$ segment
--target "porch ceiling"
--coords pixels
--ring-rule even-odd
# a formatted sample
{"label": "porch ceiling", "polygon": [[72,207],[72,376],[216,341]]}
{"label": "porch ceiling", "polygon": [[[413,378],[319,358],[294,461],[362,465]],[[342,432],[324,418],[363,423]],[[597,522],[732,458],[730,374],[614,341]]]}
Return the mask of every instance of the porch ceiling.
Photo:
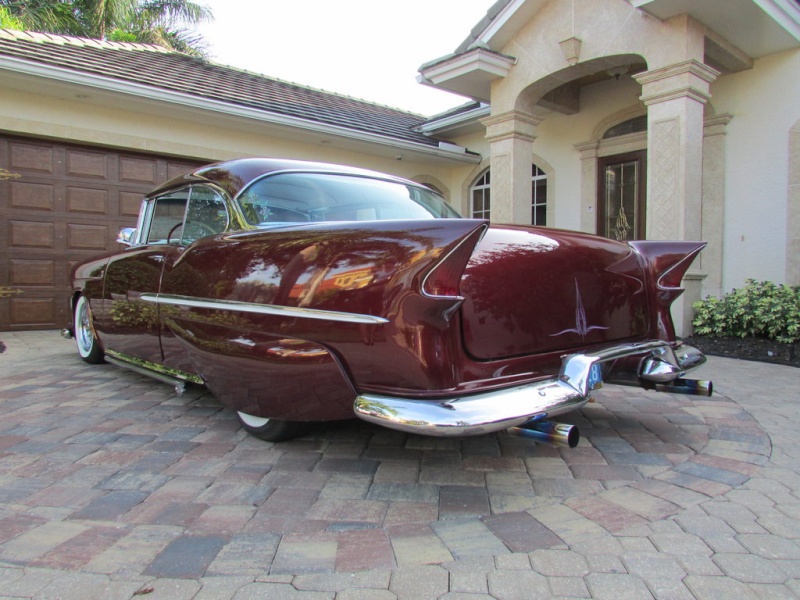
{"label": "porch ceiling", "polygon": [[733,0],[715,1],[679,0],[629,0],[631,5],[663,20],[682,14],[687,14],[706,25],[754,59],[792,48],[800,47],[800,6],[795,0]]}

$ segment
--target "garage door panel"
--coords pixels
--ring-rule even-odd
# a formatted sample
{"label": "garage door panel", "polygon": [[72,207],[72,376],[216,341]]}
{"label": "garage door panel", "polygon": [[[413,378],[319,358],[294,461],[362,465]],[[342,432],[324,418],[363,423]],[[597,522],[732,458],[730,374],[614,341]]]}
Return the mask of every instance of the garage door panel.
{"label": "garage door panel", "polygon": [[109,189],[97,189],[82,187],[68,186],[66,191],[67,199],[67,211],[73,213],[109,214],[108,203]]}
{"label": "garage door panel", "polygon": [[167,171],[165,177],[165,181],[181,175],[196,168],[198,165],[190,163],[176,162],[172,162],[167,164]]}
{"label": "garage door panel", "polygon": [[[142,194],[137,192],[120,191],[119,196],[119,217],[130,217],[135,220],[138,216],[142,201]],[[130,226],[135,226],[135,223]]]}
{"label": "garage door panel", "polygon": [[105,179],[109,179],[108,158],[107,153],[85,151],[73,149],[67,149],[66,154],[67,169],[66,170],[67,175],[73,177]]}
{"label": "garage door panel", "polygon": [[52,294],[37,297],[36,292],[30,292],[24,295],[16,295],[10,298],[10,320],[19,327],[34,328],[58,328],[57,320],[58,314],[56,303],[58,299],[66,300],[64,294]]}
{"label": "garage door panel", "polygon": [[56,174],[56,153],[52,144],[43,144],[18,141],[14,141],[10,143],[9,154],[9,166],[11,171],[19,170],[50,174]]}
{"label": "garage door panel", "polygon": [[43,211],[55,211],[55,189],[53,184],[43,183],[31,183],[19,181],[10,181],[9,185],[10,205],[15,208]]}
{"label": "garage door panel", "polygon": [[72,250],[93,250],[99,253],[103,252],[108,247],[109,231],[109,227],[102,225],[92,225],[72,223],[67,223],[67,249]]}
{"label": "garage door panel", "polygon": [[52,259],[12,259],[10,262],[10,273],[9,278],[11,286],[26,286],[47,287],[54,288],[56,284],[55,277],[56,270],[55,261]]}
{"label": "garage door panel", "polygon": [[126,181],[148,183],[154,186],[158,178],[158,166],[156,160],[127,157],[121,157],[119,162],[120,170],[120,181]]}
{"label": "garage door panel", "polygon": [[11,248],[40,248],[55,249],[55,224],[51,222],[42,222],[23,220],[11,220],[9,224],[10,233],[9,238]]}

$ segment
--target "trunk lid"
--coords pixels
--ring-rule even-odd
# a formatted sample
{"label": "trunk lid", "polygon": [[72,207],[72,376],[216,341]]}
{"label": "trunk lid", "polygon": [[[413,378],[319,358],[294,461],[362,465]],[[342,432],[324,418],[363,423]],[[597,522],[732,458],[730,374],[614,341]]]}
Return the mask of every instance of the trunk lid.
{"label": "trunk lid", "polygon": [[638,255],[627,244],[574,232],[530,227],[492,226],[478,245],[466,268],[460,288],[465,299],[461,311],[466,352],[478,360],[491,360],[534,354],[571,351],[575,348],[644,337],[649,330],[647,287]]}

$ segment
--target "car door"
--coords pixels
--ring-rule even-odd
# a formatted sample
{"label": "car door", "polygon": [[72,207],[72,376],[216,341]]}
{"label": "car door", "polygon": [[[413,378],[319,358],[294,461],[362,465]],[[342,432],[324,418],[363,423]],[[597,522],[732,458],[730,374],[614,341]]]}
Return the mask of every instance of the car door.
{"label": "car door", "polygon": [[159,336],[158,307],[152,303],[142,300],[142,294],[158,292],[163,266],[168,256],[177,251],[180,231],[186,212],[190,190],[186,188],[147,201],[143,209],[143,217],[137,243],[111,258],[106,269],[104,288],[104,305],[103,317],[96,326],[108,353],[120,353],[128,357],[158,363],[163,361]]}
{"label": "car door", "polygon": [[[230,222],[230,214],[224,196],[217,190],[209,186],[201,185],[193,185],[190,191],[182,225],[174,230],[169,241],[171,251],[164,255],[159,291],[167,294],[178,288],[186,293],[191,293],[204,281],[210,278],[216,280],[221,278],[219,270],[212,265],[203,270],[185,269],[173,274],[175,266],[183,260],[187,253],[206,254],[214,245],[213,236],[227,230]],[[195,369],[189,360],[185,345],[175,331],[165,324],[171,321],[166,313],[180,311],[175,305],[149,303],[154,308],[158,307],[160,340],[163,364],[167,367],[189,373],[194,373]]]}

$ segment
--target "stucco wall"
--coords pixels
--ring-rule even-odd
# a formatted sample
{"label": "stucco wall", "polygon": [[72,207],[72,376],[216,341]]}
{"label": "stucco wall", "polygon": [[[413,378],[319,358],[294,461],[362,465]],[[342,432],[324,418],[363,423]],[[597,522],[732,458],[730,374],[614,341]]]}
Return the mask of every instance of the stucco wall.
{"label": "stucco wall", "polygon": [[790,131],[800,118],[800,51],[789,51],[757,60],[752,70],[720,78],[712,86],[712,101],[718,112],[729,113],[734,116],[727,127],[726,146],[726,184],[723,291],[740,286],[747,278],[766,279],[778,282],[785,281],[787,266],[787,222],[790,216],[789,203],[789,159]]}
{"label": "stucco wall", "polygon": [[469,166],[458,168],[427,159],[407,151],[394,151],[390,148],[356,151],[344,147],[343,140],[322,134],[307,136],[300,131],[178,108],[171,110],[139,102],[130,107],[118,99],[94,97],[90,100],[77,98],[64,93],[51,96],[0,87],[0,129],[10,134],[62,140],[144,152],[213,161],[250,156],[271,156],[347,164],[394,174],[436,185],[456,206],[460,205],[461,182]]}
{"label": "stucco wall", "polygon": [[[534,101],[561,82],[574,79],[574,75],[596,72],[620,64],[630,64],[630,57],[640,56],[645,58],[651,71],[690,58],[701,60],[703,55],[703,26],[683,15],[662,22],[634,8],[625,0],[615,0],[604,2],[549,2],[499,51],[518,59],[505,80],[493,82],[492,99],[493,115],[516,108],[524,109],[528,100]],[[578,65],[569,66],[559,43],[570,38],[581,40]]]}

